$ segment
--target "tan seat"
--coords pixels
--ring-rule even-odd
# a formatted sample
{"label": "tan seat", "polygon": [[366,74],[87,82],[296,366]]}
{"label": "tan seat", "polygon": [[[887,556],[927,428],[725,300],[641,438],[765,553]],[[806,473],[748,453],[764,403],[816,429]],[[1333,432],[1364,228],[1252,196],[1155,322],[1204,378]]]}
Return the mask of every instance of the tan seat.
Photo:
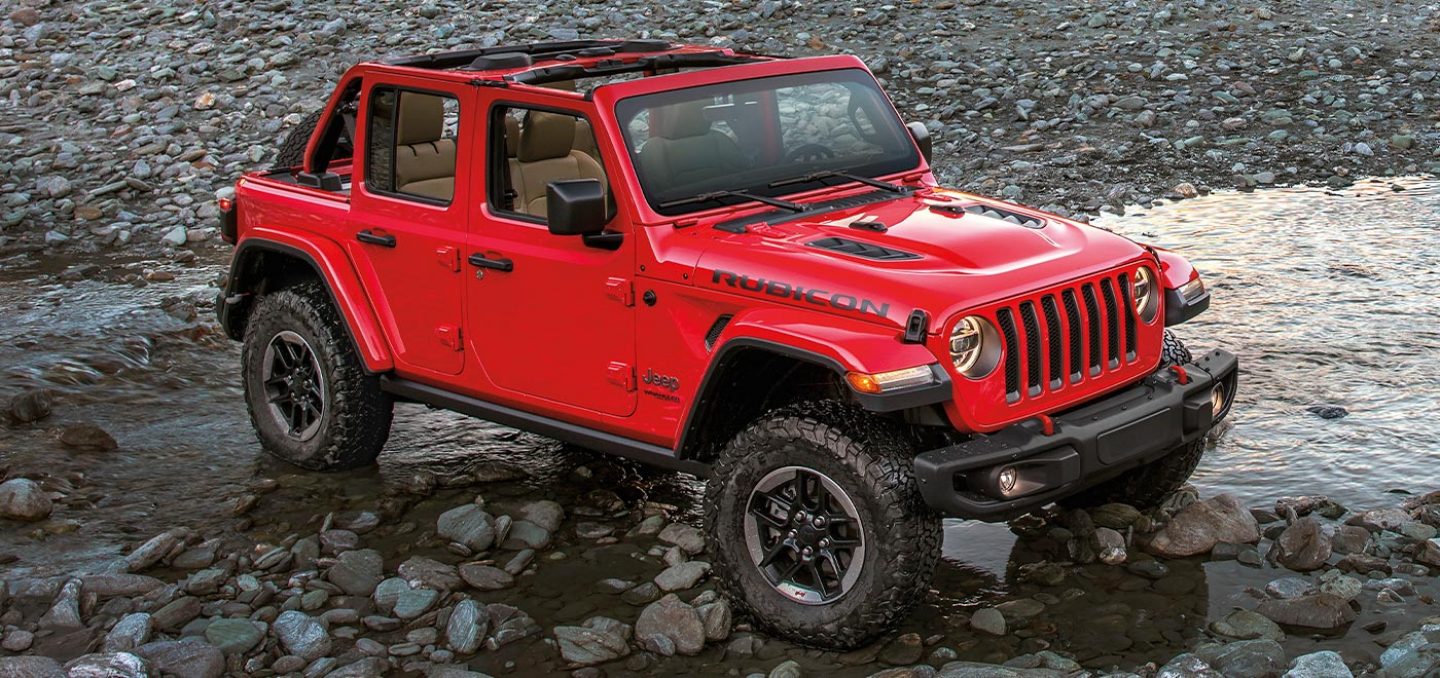
{"label": "tan seat", "polygon": [[[587,120],[577,118],[575,128],[574,141],[572,145],[572,150],[583,152],[598,161],[600,157],[597,144],[590,124]],[[565,80],[547,84],[550,88],[573,92],[577,91],[576,80]]]}
{"label": "tan seat", "polygon": [[454,178],[456,163],[456,144],[454,139],[444,137],[444,97],[406,92],[401,95],[399,116],[396,133],[395,180],[396,191],[444,200],[452,199],[454,191]]}
{"label": "tan seat", "polygon": [[713,129],[704,112],[705,101],[701,100],[664,108],[658,116],[652,111],[650,138],[641,146],[638,155],[641,170],[650,182],[669,187],[678,187],[705,182],[747,169],[750,163],[734,140],[722,132]]}
{"label": "tan seat", "polygon": [[527,112],[521,131],[515,161],[511,167],[511,180],[516,193],[514,211],[542,217],[546,215],[546,188],[549,182],[578,179],[596,179],[606,186],[606,178],[602,167],[589,155],[572,149],[577,119],[569,115],[533,110]]}

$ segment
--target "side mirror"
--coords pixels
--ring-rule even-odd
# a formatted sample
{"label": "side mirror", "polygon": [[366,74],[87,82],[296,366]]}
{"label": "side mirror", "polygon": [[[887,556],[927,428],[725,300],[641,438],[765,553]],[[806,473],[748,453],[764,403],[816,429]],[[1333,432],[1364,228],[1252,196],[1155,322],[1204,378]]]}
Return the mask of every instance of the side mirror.
{"label": "side mirror", "polygon": [[927,164],[932,161],[932,141],[927,127],[922,122],[910,122],[906,126],[911,136],[919,148]]}
{"label": "side mirror", "polygon": [[550,182],[547,186],[546,197],[547,223],[549,231],[556,235],[589,235],[602,233],[606,220],[605,190],[598,179],[579,179]]}

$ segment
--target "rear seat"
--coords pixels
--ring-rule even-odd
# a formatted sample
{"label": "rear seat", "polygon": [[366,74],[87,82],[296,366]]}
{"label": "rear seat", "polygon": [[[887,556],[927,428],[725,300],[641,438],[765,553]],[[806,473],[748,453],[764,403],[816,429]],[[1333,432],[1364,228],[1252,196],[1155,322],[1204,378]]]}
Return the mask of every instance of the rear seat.
{"label": "rear seat", "polygon": [[400,98],[400,108],[396,134],[395,181],[396,189],[402,192],[444,200],[453,199],[456,161],[456,144],[454,138],[444,138],[444,103],[442,97],[406,92]]}

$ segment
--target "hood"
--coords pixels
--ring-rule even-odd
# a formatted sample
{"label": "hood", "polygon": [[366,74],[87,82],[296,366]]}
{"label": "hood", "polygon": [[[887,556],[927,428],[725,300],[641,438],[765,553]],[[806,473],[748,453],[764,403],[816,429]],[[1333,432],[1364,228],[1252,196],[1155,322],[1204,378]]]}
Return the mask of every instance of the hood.
{"label": "hood", "polygon": [[834,203],[870,203],[807,215],[760,215],[741,233],[725,233],[701,255],[694,278],[697,284],[764,296],[772,300],[903,325],[913,309],[930,312],[934,332],[945,319],[966,309],[1043,289],[1150,256],[1141,246],[1113,233],[1019,206],[948,190],[928,190],[873,202],[841,198]]}

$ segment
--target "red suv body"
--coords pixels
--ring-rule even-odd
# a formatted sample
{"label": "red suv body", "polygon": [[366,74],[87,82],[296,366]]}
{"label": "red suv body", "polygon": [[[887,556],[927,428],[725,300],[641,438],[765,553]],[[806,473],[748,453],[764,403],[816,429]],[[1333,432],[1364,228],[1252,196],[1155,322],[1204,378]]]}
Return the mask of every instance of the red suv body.
{"label": "red suv body", "polygon": [[356,65],[343,76],[296,162],[242,177],[224,206],[225,234],[235,245],[232,273],[218,312],[231,337],[241,339],[257,300],[298,280],[318,281],[328,293],[363,370],[391,398],[430,403],[644,461],[704,475],[723,447],[752,421],[779,406],[812,398],[832,399],[917,431],[912,469],[925,503],[943,514],[995,520],[1062,498],[1150,462],[1203,436],[1233,401],[1236,360],[1220,350],[1161,369],[1166,329],[1205,309],[1210,299],[1193,267],[1180,256],[1051,214],[938,186],[929,166],[929,135],[921,124],[905,125],[861,61],[851,55],[785,59],[639,41],[579,41],[448,53]]}

